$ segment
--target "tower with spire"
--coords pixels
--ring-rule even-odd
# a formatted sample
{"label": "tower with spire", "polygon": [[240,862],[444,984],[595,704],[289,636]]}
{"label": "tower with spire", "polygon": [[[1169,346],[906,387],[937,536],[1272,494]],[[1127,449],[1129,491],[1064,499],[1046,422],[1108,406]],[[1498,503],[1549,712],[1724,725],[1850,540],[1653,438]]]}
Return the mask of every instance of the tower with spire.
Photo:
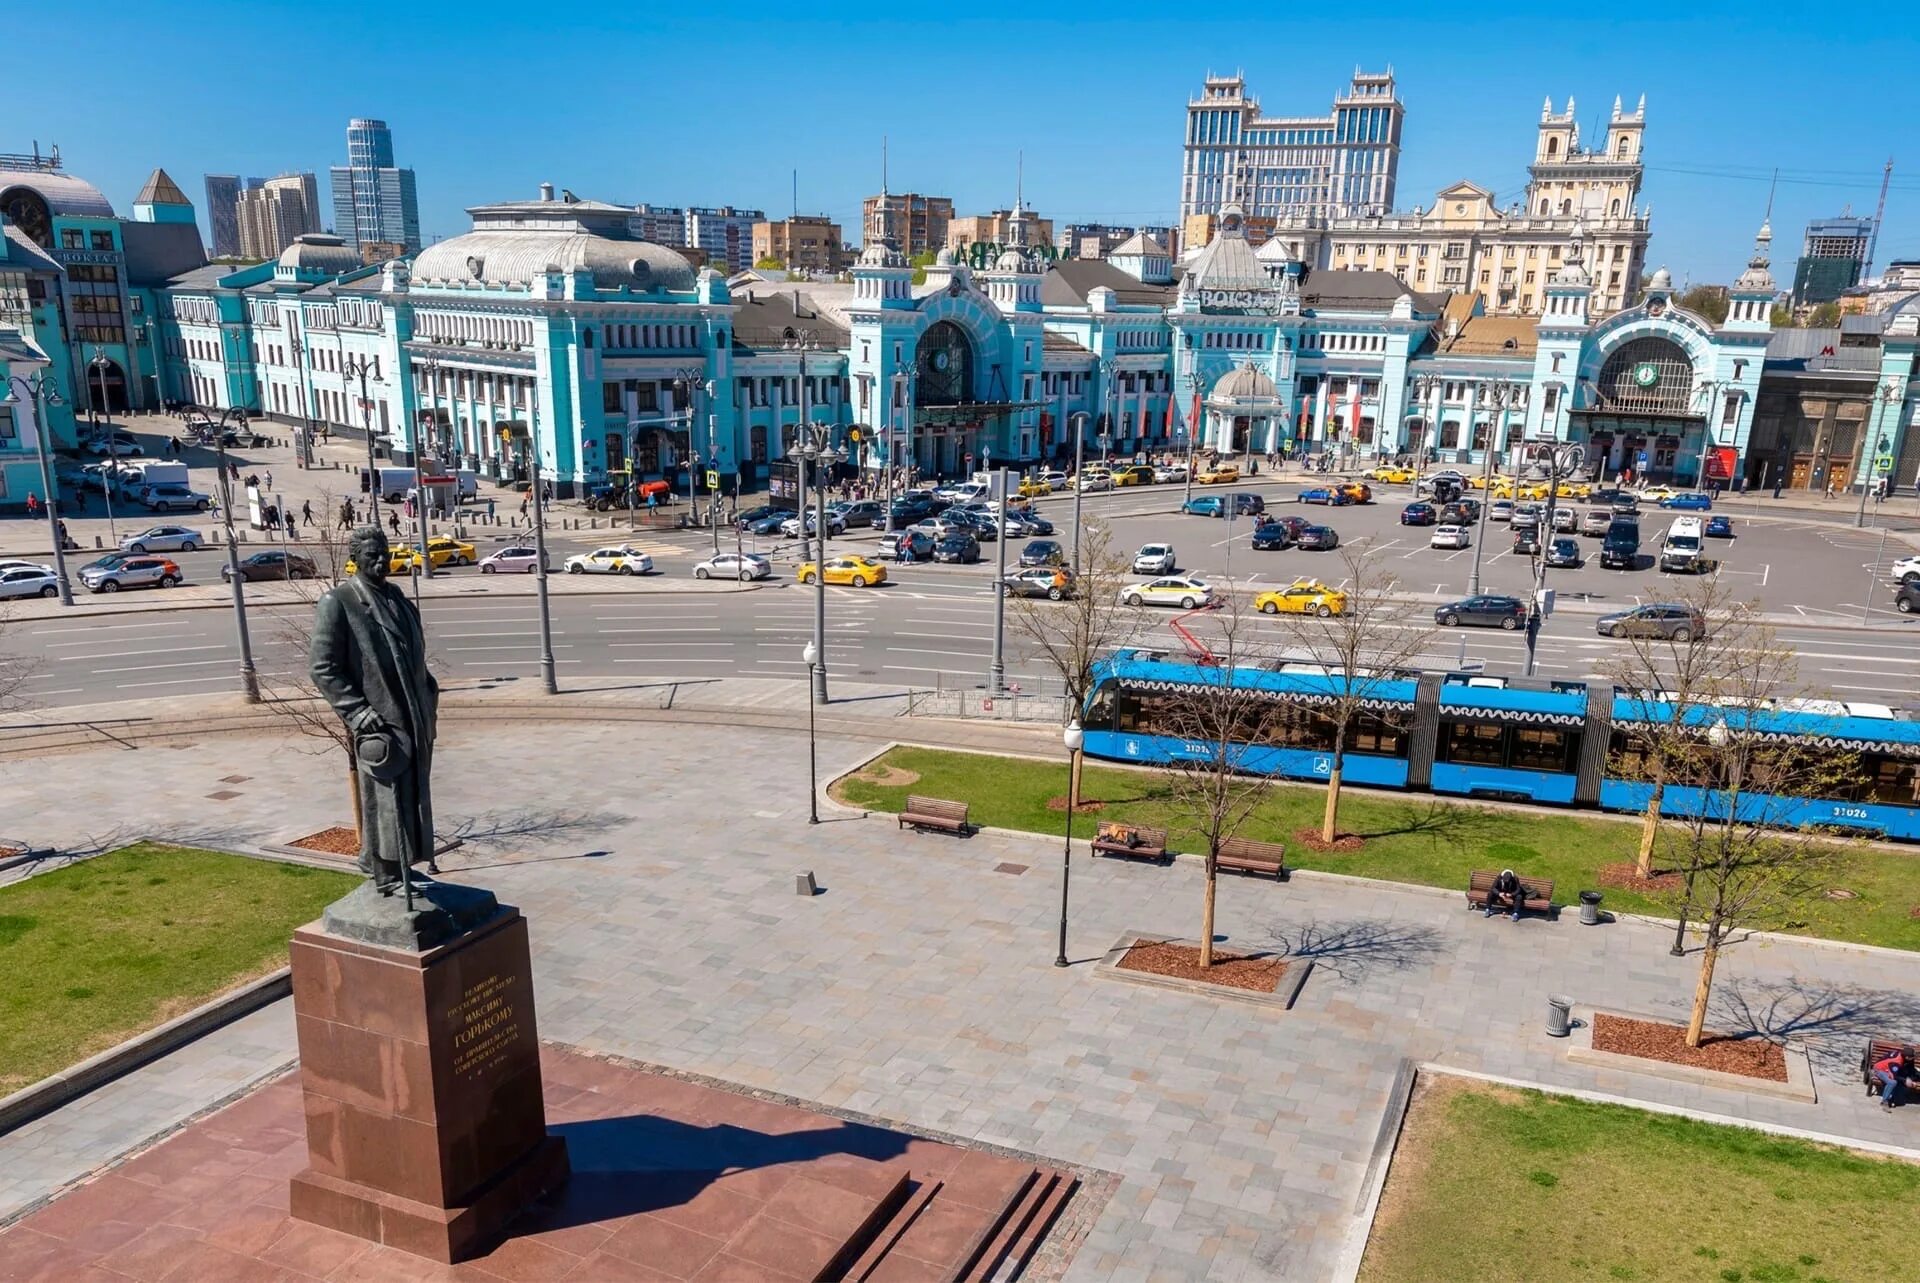
{"label": "tower with spire", "polygon": [[1772,237],[1769,217],[1761,224],[1746,268],[1729,290],[1729,311],[1722,329],[1729,332],[1765,334],[1771,331],[1771,311],[1778,293],[1777,285],[1770,271],[1770,249]]}

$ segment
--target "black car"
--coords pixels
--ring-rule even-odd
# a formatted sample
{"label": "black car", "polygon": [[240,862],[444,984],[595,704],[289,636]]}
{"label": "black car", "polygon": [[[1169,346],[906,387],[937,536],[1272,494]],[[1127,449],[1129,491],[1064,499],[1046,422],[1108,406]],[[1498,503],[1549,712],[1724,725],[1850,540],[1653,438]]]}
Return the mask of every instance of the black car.
{"label": "black car", "polygon": [[[252,554],[238,562],[242,582],[262,580],[303,579],[317,577],[316,563],[304,555],[280,550],[267,550]],[[223,581],[231,582],[232,568],[223,564],[220,571]]]}
{"label": "black car", "polygon": [[1450,627],[1468,625],[1503,628],[1510,631],[1517,630],[1525,624],[1529,612],[1526,603],[1512,596],[1478,595],[1436,607],[1434,614],[1436,623]]}
{"label": "black car", "polygon": [[932,557],[937,562],[968,564],[978,563],[981,555],[979,541],[970,534],[957,532],[944,537],[933,544]]}
{"label": "black car", "polygon": [[896,528],[914,523],[936,514],[938,510],[933,500],[923,497],[915,496],[895,501],[891,508],[893,522]]}
{"label": "black car", "polygon": [[1254,493],[1236,491],[1226,496],[1231,505],[1230,511],[1233,516],[1259,515],[1267,511],[1263,496]]}
{"label": "black car", "polygon": [[783,517],[790,514],[771,505],[762,504],[736,513],[734,520],[738,528],[745,529],[762,520],[777,513]]}
{"label": "black car", "polygon": [[846,528],[868,527],[883,528],[886,521],[886,504],[875,500],[863,500],[849,503],[839,508],[839,512]]}
{"label": "black car", "polygon": [[1027,544],[1019,556],[1018,565],[1023,568],[1050,566],[1058,566],[1063,563],[1064,554],[1060,544],[1051,540],[1034,540]]}
{"label": "black car", "polygon": [[981,542],[992,542],[998,538],[998,524],[995,518],[988,514],[976,510],[962,509],[951,509],[945,514],[945,519],[965,527],[967,532]]}
{"label": "black car", "polygon": [[1639,527],[1636,520],[1615,516],[1603,538],[1600,562],[1602,568],[1636,569],[1640,542]]}
{"label": "black car", "polygon": [[1545,560],[1548,567],[1563,568],[1577,568],[1583,563],[1578,543],[1573,538],[1559,537],[1554,539],[1546,551]]}
{"label": "black car", "polygon": [[1449,524],[1470,525],[1477,524],[1481,511],[1481,502],[1477,499],[1456,499],[1443,505],[1440,511],[1440,518],[1443,523]]}
{"label": "black car", "polygon": [[1319,525],[1307,525],[1296,534],[1296,546],[1302,550],[1332,550],[1338,546],[1340,536],[1330,527]]}
{"label": "black car", "polygon": [[792,519],[795,514],[787,511],[776,510],[745,525],[747,532],[758,536],[776,536],[780,534],[782,525],[788,520]]}
{"label": "black car", "polygon": [[876,555],[879,559],[901,561],[901,548],[906,548],[905,561],[923,561],[931,557],[933,549],[933,540],[922,531],[903,529],[890,534],[883,534],[880,538]]}
{"label": "black car", "polygon": [[1513,546],[1512,550],[1515,555],[1536,556],[1540,554],[1542,549],[1541,539],[1536,529],[1520,529],[1513,532]]}
{"label": "black car", "polygon": [[1621,494],[1609,503],[1611,511],[1616,515],[1637,517],[1639,510],[1638,500],[1630,494]]}
{"label": "black car", "polygon": [[1260,524],[1255,530],[1250,540],[1253,550],[1284,550],[1292,546],[1294,540],[1292,531],[1288,525],[1282,522],[1277,521]]}
{"label": "black car", "polygon": [[1904,614],[1913,614],[1920,611],[1920,581],[1909,581],[1902,584],[1896,593],[1894,604],[1896,610]]}
{"label": "black car", "polygon": [[1026,523],[1030,534],[1048,536],[1055,534],[1055,527],[1051,522],[1030,511],[1022,514],[1022,518]]}
{"label": "black car", "polygon": [[1425,502],[1414,502],[1405,506],[1400,515],[1400,524],[1410,526],[1425,526],[1437,524],[1439,517],[1438,511],[1432,504]]}

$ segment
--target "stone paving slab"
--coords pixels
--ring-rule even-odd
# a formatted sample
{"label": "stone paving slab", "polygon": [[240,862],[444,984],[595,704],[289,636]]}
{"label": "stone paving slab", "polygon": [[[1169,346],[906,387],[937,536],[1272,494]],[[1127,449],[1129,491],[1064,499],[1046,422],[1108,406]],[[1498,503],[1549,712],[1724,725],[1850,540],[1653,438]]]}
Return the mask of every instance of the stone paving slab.
{"label": "stone paving slab", "polygon": [[[1314,973],[1287,1013],[1096,981],[1092,964],[1125,929],[1191,935],[1200,915],[1200,870],[1079,859],[1072,885],[1068,970],[1052,967],[1059,910],[1057,841],[988,831],[966,841],[899,833],[891,819],[824,812],[819,827],[806,824],[806,740],[785,731],[572,722],[453,726],[440,747],[436,805],[443,819],[478,832],[447,862],[454,876],[483,883],[528,914],[544,1034],[562,1042],[1119,1174],[1120,1184],[1072,1267],[1069,1278],[1319,1279],[1333,1268],[1398,1066],[1403,1058],[1708,1110],[1891,1144],[1914,1144],[1920,1109],[1885,1115],[1847,1083],[1868,1030],[1920,1030],[1911,960],[1779,941],[1741,944],[1723,957],[1715,1027],[1755,1024],[1807,1044],[1821,1090],[1814,1106],[1568,1063],[1544,1028],[1547,995],[1678,1018],[1690,997],[1695,960],[1667,956],[1668,932],[1633,920],[1587,929],[1575,921],[1483,919],[1450,898],[1359,882],[1221,883],[1219,928],[1228,947],[1307,946]],[[173,749],[89,754],[0,767],[0,785],[46,808],[36,840],[177,825],[200,839],[337,820],[335,765],[303,744],[227,739]],[[151,1130],[133,1110],[84,1146],[75,1128],[64,1152],[31,1157],[0,1137],[0,1171],[52,1188],[79,1161],[103,1162]],[[878,741],[822,741],[822,776],[866,758]],[[218,807],[197,799],[234,772],[254,777]],[[813,869],[823,893],[795,897],[793,873]],[[59,808],[84,790],[86,815]]]}

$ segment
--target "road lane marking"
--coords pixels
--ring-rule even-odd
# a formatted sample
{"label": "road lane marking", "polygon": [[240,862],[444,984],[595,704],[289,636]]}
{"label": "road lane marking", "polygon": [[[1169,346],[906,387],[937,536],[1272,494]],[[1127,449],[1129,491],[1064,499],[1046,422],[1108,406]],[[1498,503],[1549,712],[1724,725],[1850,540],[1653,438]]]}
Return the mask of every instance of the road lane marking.
{"label": "road lane marking", "polygon": [[227,643],[196,646],[180,647],[171,647],[155,650],[139,650],[103,653],[91,655],[75,655],[47,656],[49,660],[56,662],[69,662],[93,660],[103,658],[125,658],[146,655],[169,655],[194,651],[223,650],[228,648]]}
{"label": "road lane marking", "polygon": [[132,672],[143,672],[197,666],[224,665],[234,663],[237,656],[228,656],[223,658],[192,661],[181,661],[172,663],[126,666],[91,670],[92,674],[99,675]]}

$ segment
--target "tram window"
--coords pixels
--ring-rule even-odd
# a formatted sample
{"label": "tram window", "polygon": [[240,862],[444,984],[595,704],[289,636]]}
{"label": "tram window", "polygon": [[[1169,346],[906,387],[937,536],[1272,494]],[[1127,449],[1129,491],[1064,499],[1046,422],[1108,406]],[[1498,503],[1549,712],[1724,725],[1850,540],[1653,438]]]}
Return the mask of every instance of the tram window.
{"label": "tram window", "polygon": [[1512,728],[1510,764],[1513,768],[1561,773],[1567,772],[1571,736],[1563,731],[1523,727]]}
{"label": "tram window", "polygon": [[1403,758],[1407,756],[1407,739],[1404,731],[1375,716],[1363,715],[1349,727],[1348,747],[1355,751]]}
{"label": "tram window", "polygon": [[1454,722],[1447,724],[1444,745],[1444,760],[1450,762],[1501,766],[1505,764],[1505,728],[1495,725],[1475,723]]}
{"label": "tram window", "polygon": [[1085,729],[1108,729],[1116,725],[1117,706],[1125,702],[1112,681],[1102,683],[1097,687],[1088,703],[1085,718]]}
{"label": "tram window", "polygon": [[1275,746],[1315,752],[1331,751],[1333,742],[1333,724],[1324,716],[1306,709],[1286,708],[1271,723],[1266,736],[1267,742]]}
{"label": "tram window", "polygon": [[1862,772],[1865,782],[1859,792],[1863,800],[1881,803],[1910,806],[1920,804],[1920,764],[1891,757],[1873,756],[1862,763]]}

